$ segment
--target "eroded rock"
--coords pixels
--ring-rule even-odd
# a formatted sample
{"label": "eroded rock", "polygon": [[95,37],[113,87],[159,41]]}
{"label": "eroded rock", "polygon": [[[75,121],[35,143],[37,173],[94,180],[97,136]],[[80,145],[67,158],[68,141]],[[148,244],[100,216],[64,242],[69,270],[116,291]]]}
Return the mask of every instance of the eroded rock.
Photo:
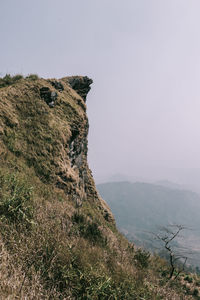
{"label": "eroded rock", "polygon": [[43,100],[49,105],[49,107],[53,108],[55,105],[57,98],[57,92],[53,91],[50,90],[49,87],[42,87],[40,90],[40,95]]}
{"label": "eroded rock", "polygon": [[67,80],[70,86],[82,97],[85,102],[86,100],[87,95],[91,88],[90,86],[93,82],[94,81],[86,76],[82,77],[78,76],[71,76],[73,77],[68,77]]}

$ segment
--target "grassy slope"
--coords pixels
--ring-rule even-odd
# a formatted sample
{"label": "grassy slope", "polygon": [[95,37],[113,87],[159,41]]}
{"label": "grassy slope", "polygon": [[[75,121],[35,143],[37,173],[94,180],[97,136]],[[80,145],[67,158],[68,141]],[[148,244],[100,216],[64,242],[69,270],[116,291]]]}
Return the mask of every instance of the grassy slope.
{"label": "grassy slope", "polygon": [[[85,105],[80,96],[68,86],[65,79],[62,80],[64,91],[58,94],[57,105],[51,110],[40,97],[39,89],[45,85],[54,90],[49,82],[43,79],[32,79],[21,79],[13,84],[0,89],[0,299],[180,299],[181,294],[186,300],[190,298],[180,284],[179,280],[175,282],[169,282],[161,274],[167,267],[163,261],[156,257],[149,258],[144,265],[145,253],[138,252],[116,229],[110,212],[105,203],[98,197],[91,174],[86,161],[86,149],[83,155],[84,160],[80,171],[76,166],[72,167],[69,157],[69,145],[73,132],[78,129],[81,142],[87,134],[87,118],[85,112]],[[85,169],[84,180],[81,175]],[[189,285],[192,291],[195,286]]]}

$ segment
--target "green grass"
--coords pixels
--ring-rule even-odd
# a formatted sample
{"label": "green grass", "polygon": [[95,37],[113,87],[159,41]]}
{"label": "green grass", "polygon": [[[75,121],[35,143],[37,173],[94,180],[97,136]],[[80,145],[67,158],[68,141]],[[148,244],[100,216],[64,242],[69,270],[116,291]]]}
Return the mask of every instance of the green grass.
{"label": "green grass", "polygon": [[77,229],[77,233],[79,233],[81,237],[83,237],[91,242],[91,244],[97,244],[101,246],[105,246],[107,242],[100,229],[99,228],[98,224],[94,220],[92,221],[88,221],[83,214],[80,214],[78,213],[76,211],[72,217],[72,221],[74,225],[75,224]]}
{"label": "green grass", "polygon": [[18,223],[22,222],[27,224],[31,224],[33,217],[34,210],[32,201],[33,187],[29,186],[25,180],[21,178],[18,174],[12,173],[4,175],[0,174],[0,219],[8,221],[8,223]]}

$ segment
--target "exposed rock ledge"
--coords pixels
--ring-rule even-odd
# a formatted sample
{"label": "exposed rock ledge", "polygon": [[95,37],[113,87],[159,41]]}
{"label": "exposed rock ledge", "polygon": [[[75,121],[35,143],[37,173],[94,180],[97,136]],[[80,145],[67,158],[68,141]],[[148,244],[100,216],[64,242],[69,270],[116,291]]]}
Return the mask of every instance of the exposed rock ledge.
{"label": "exposed rock ledge", "polygon": [[94,81],[86,76],[72,76],[70,77],[66,77],[67,81],[71,88],[73,88],[86,102],[86,99],[87,95],[91,88],[90,86],[93,82]]}

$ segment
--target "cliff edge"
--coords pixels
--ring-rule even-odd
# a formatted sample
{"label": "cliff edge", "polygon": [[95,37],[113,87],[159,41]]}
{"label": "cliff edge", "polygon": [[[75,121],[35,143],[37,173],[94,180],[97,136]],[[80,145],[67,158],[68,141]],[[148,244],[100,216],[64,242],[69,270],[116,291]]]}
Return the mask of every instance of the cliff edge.
{"label": "cliff edge", "polygon": [[1,137],[0,144],[1,157],[4,162],[8,149],[19,161],[23,161],[28,167],[33,169],[42,182],[52,184],[56,187],[63,190],[69,199],[75,203],[77,207],[82,205],[83,201],[92,201],[98,205],[105,218],[110,221],[114,221],[111,211],[102,200],[97,193],[93,179],[87,163],[87,150],[88,120],[86,114],[86,107],[85,103],[87,94],[89,91],[92,80],[87,77],[76,76],[72,77],[66,77],[59,80],[52,79],[48,80],[40,79],[32,81],[30,80],[21,80],[14,85],[4,88],[0,90],[1,107],[0,114],[0,131]]}

